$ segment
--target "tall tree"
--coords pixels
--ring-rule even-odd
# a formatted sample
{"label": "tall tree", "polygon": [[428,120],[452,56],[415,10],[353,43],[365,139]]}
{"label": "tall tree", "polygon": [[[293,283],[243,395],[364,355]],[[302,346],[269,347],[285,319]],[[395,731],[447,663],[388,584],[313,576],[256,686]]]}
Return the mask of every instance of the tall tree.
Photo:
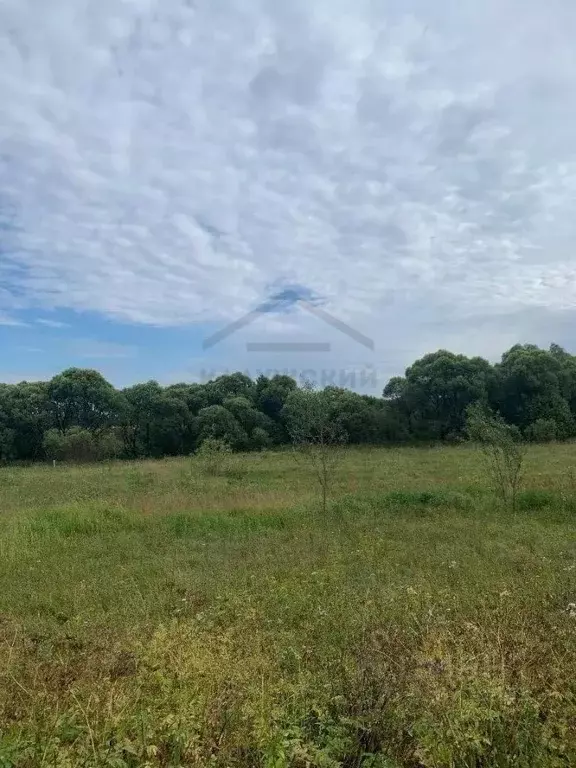
{"label": "tall tree", "polygon": [[66,432],[72,425],[91,430],[97,430],[118,421],[121,404],[117,391],[99,372],[89,369],[70,368],[53,378],[48,384],[48,400],[54,424],[61,432]]}
{"label": "tall tree", "polygon": [[264,414],[277,421],[280,421],[280,415],[289,395],[297,389],[297,384],[295,380],[286,375],[276,375],[271,378],[261,376],[257,379],[256,386],[256,399],[257,405]]}
{"label": "tall tree", "polygon": [[560,348],[556,347],[549,351],[541,349],[534,345],[527,344],[514,346],[503,355],[501,363],[495,367],[496,375],[496,384],[493,395],[494,404],[506,421],[525,431],[537,420],[551,420],[555,422],[558,436],[564,438],[574,435],[574,418],[566,395],[570,396],[570,376],[566,376],[571,367],[570,362],[560,352]]}
{"label": "tall tree", "polygon": [[122,432],[126,453],[130,456],[153,456],[174,455],[192,452],[195,440],[194,421],[184,399],[177,397],[174,390],[165,390],[154,380],[122,390],[125,403],[122,421]]}
{"label": "tall tree", "polygon": [[227,398],[239,396],[244,397],[250,401],[254,400],[256,392],[256,387],[255,382],[246,375],[239,372],[237,373],[223,375],[209,382],[205,385],[211,405],[221,405]]}
{"label": "tall tree", "polygon": [[411,434],[416,438],[439,440],[463,435],[465,430],[466,409],[470,404],[487,399],[492,377],[492,369],[489,362],[479,357],[471,358],[444,350],[424,356],[407,369],[404,378],[396,377],[389,382],[384,391],[384,397],[395,403],[395,407],[409,418]]}
{"label": "tall tree", "polygon": [[221,405],[213,405],[201,410],[198,417],[198,443],[200,444],[207,439],[218,439],[228,444],[234,450],[247,450],[250,446],[250,442],[248,434],[236,418],[228,409]]}

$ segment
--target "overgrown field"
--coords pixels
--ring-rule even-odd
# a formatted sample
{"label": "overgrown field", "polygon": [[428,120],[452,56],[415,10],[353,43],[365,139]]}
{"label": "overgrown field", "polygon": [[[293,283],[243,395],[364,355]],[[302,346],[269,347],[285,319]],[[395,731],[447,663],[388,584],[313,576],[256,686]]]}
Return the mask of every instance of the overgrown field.
{"label": "overgrown field", "polygon": [[293,767],[436,768],[447,766],[576,766],[576,604],[576,509],[576,445],[531,448],[518,514],[497,508],[478,454],[470,448],[348,450],[337,472],[329,510],[322,515],[313,470],[287,453],[233,456],[214,475],[196,459],[80,467],[0,468],[0,766],[144,766]]}

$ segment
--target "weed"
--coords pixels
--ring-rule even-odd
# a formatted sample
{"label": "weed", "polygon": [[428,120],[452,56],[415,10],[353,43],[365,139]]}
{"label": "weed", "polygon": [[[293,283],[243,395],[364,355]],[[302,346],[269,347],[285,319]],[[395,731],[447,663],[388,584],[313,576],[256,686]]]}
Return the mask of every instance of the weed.
{"label": "weed", "polygon": [[520,511],[541,510],[553,505],[557,500],[557,495],[550,491],[535,489],[530,489],[519,493],[517,500],[517,507]]}
{"label": "weed", "polygon": [[212,476],[224,474],[230,465],[232,454],[232,450],[229,444],[217,438],[208,438],[203,441],[195,455],[196,462],[199,462],[202,469],[205,474]]}

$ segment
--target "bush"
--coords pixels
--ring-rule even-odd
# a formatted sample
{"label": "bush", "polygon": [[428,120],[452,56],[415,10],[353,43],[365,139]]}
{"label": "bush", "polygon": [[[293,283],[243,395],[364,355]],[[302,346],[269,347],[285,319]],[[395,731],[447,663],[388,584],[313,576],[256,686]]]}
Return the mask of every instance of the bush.
{"label": "bush", "polygon": [[64,433],[54,429],[48,431],[44,437],[44,449],[48,459],[63,461],[88,462],[97,460],[98,456],[98,447],[93,434],[87,430],[75,427]]}
{"label": "bush", "polygon": [[443,508],[460,509],[464,510],[472,507],[472,500],[462,493],[433,490],[414,491],[408,490],[398,490],[386,493],[383,497],[383,505],[386,507],[408,507],[424,509]]}
{"label": "bush", "polygon": [[15,457],[15,441],[16,433],[14,429],[5,428],[0,426],[0,462],[7,462],[11,460]]}
{"label": "bush", "polygon": [[296,452],[295,457],[301,452],[307,464],[313,468],[321,490],[322,510],[326,513],[329,492],[334,480],[341,455],[338,449],[348,441],[348,435],[334,411],[329,389],[317,393],[309,382],[305,382],[304,388],[291,393],[282,412]]}
{"label": "bush", "polygon": [[99,434],[75,426],[63,434],[55,429],[48,430],[45,434],[43,443],[46,456],[48,460],[68,461],[84,463],[116,458],[122,454],[122,443],[115,433],[110,431]]}
{"label": "bush", "polygon": [[528,440],[538,443],[545,443],[555,441],[558,435],[558,428],[555,420],[551,419],[537,419],[534,423],[529,426],[526,431],[526,436]]}
{"label": "bush", "polygon": [[469,438],[479,444],[484,458],[485,466],[495,494],[503,504],[515,512],[517,508],[517,498],[522,483],[525,448],[521,441],[522,437],[517,427],[506,424],[502,418],[479,403],[467,408],[467,431]]}
{"label": "bush", "polygon": [[99,436],[98,441],[98,452],[100,460],[107,460],[120,458],[124,452],[124,447],[123,442],[117,433],[113,431],[108,431]]}
{"label": "bush", "polygon": [[201,462],[203,471],[209,475],[214,475],[223,474],[227,469],[232,450],[229,444],[222,440],[215,438],[207,438],[200,445],[196,453],[197,460]]}
{"label": "bush", "polygon": [[263,429],[259,427],[253,429],[251,436],[251,449],[260,451],[269,448],[272,444],[272,440],[269,434]]}
{"label": "bush", "polygon": [[521,492],[518,496],[517,503],[518,509],[523,511],[538,510],[545,508],[552,505],[556,498],[554,494],[551,491],[534,489]]}

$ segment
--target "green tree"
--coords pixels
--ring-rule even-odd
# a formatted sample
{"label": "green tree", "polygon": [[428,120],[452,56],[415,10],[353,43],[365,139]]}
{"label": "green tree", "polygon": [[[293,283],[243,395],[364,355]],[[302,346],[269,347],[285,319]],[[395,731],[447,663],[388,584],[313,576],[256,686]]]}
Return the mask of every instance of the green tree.
{"label": "green tree", "polygon": [[164,391],[167,396],[184,402],[191,416],[196,416],[202,408],[211,405],[209,388],[205,384],[194,383],[190,384],[184,383],[179,383],[166,387]]}
{"label": "green tree", "polygon": [[545,443],[554,441],[557,437],[558,430],[556,422],[552,419],[537,419],[534,423],[529,426],[526,431],[526,436],[529,441],[540,443]]}
{"label": "green tree", "polygon": [[303,455],[307,464],[313,469],[321,490],[322,511],[326,512],[328,498],[341,457],[339,448],[347,442],[348,437],[333,407],[333,395],[325,390],[319,392],[313,391],[309,385],[290,394],[283,410],[283,415],[297,455]]}
{"label": "green tree", "polygon": [[195,438],[194,421],[184,400],[176,396],[174,390],[164,390],[155,380],[123,390],[124,406],[121,427],[121,432],[127,455],[134,457],[139,456],[159,457],[165,455],[176,455],[191,452],[194,446]]}
{"label": "green tree", "polygon": [[65,433],[57,429],[48,430],[44,438],[44,447],[47,458],[60,461],[85,462],[93,462],[99,459],[98,439],[93,431],[79,427],[70,427]]}
{"label": "green tree", "polygon": [[15,430],[5,426],[0,426],[0,463],[6,463],[13,460],[17,457],[15,446],[15,442],[16,434]]}
{"label": "green tree", "polygon": [[243,397],[251,401],[255,400],[256,388],[254,381],[244,374],[238,373],[223,375],[209,382],[205,386],[205,390],[208,396],[209,404],[214,405],[222,405],[225,400],[231,397]]}
{"label": "green tree", "polygon": [[[241,396],[236,396],[225,400],[223,405],[231,413],[249,437],[248,448],[252,448],[259,449],[262,441],[262,432],[266,435],[265,443],[270,444],[275,441],[278,430],[278,425],[270,418],[265,414],[258,410],[253,403],[246,398]],[[252,441],[255,430],[259,430],[255,438],[256,444]]]}
{"label": "green tree", "polygon": [[379,398],[359,394],[352,391],[336,387],[327,387],[324,391],[329,403],[332,419],[337,420],[348,437],[349,442],[355,444],[376,444],[382,442],[385,438],[386,428],[387,406],[386,402]]}
{"label": "green tree", "polygon": [[259,451],[272,447],[272,440],[269,434],[263,429],[259,427],[255,427],[250,434],[250,441],[252,450]]}
{"label": "green tree", "polygon": [[441,350],[425,356],[407,369],[404,378],[394,377],[384,389],[384,396],[399,414],[403,414],[409,421],[411,434],[418,439],[439,440],[463,435],[465,431],[466,409],[472,403],[487,400],[493,374],[491,364],[479,357],[470,358]]}
{"label": "green tree", "polygon": [[[5,430],[4,446],[4,460],[13,459],[28,461],[39,459],[43,454],[43,434],[50,424],[46,384],[22,382],[14,385],[0,385],[0,429]],[[8,450],[8,435],[10,435],[10,449]]]}
{"label": "green tree", "polygon": [[249,438],[247,432],[242,427],[236,418],[228,409],[221,405],[213,405],[201,410],[198,416],[198,441],[200,444],[208,438],[218,439],[228,444],[234,451],[243,450],[249,449]]}
{"label": "green tree", "polygon": [[71,368],[53,378],[48,384],[47,393],[54,426],[64,433],[73,426],[91,430],[97,430],[117,422],[121,405],[118,393],[110,383],[96,370]]}
{"label": "green tree", "polygon": [[270,418],[276,421],[280,421],[281,413],[284,406],[290,394],[297,389],[297,384],[295,380],[286,375],[276,375],[271,378],[265,376],[261,376],[257,379],[256,386],[256,399],[257,405],[262,412]]}
{"label": "green tree", "polygon": [[570,408],[570,403],[566,396],[568,384],[566,373],[568,362],[562,355],[558,346],[549,351],[543,350],[534,345],[515,345],[503,355],[501,363],[496,366],[496,385],[493,398],[493,404],[508,423],[513,424],[523,431],[539,419],[552,420],[556,422],[558,438],[566,438],[574,434],[574,418]]}

